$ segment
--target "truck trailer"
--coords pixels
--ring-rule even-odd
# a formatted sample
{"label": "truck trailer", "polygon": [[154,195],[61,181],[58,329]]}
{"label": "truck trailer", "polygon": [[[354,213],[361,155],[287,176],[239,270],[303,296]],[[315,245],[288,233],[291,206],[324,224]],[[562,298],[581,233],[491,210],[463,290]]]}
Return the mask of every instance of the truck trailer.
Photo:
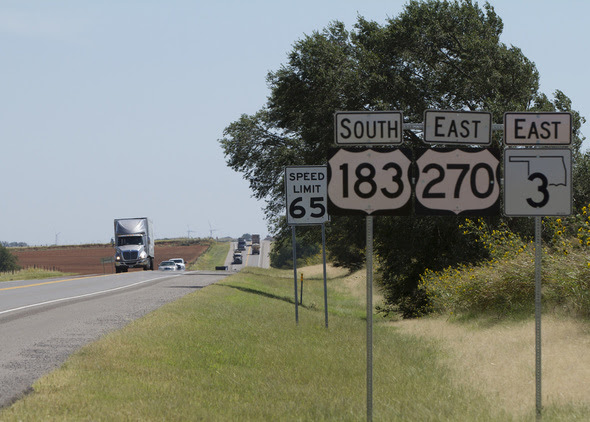
{"label": "truck trailer", "polygon": [[256,254],[260,254],[260,235],[258,234],[252,234],[252,247],[251,252],[253,255]]}
{"label": "truck trailer", "polygon": [[146,217],[141,218],[126,218],[114,220],[115,260],[115,267],[116,273],[127,272],[129,268],[142,268],[145,270],[154,270],[154,248],[153,223]]}

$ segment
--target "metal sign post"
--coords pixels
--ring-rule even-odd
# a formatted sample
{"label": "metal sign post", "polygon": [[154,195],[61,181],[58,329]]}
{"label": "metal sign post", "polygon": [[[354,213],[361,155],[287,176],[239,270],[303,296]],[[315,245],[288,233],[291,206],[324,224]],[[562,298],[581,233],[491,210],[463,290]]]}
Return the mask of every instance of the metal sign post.
{"label": "metal sign post", "polygon": [[294,280],[294,285],[295,319],[297,325],[298,323],[298,302],[297,273],[296,250],[296,229],[294,224],[292,227],[292,238],[293,258]]}
{"label": "metal sign post", "polygon": [[322,246],[323,268],[324,294],[325,321],[325,327],[328,328],[328,312],[327,289],[327,285],[326,262],[326,250],[325,229],[325,225],[323,222],[322,227]]}
{"label": "metal sign post", "polygon": [[542,217],[536,215],[535,220],[535,344],[536,354],[535,358],[536,401],[536,412],[537,420],[541,419],[542,413],[542,382],[541,371],[542,367],[541,354],[541,312],[542,308],[541,295],[541,273],[542,251]]}
{"label": "metal sign post", "polygon": [[367,394],[367,421],[372,421],[373,401],[373,343],[373,313],[372,294],[373,272],[373,216],[366,216],[366,268],[367,273],[366,280],[366,316],[367,320],[366,327],[366,347],[367,359],[366,382],[367,386],[366,390]]}

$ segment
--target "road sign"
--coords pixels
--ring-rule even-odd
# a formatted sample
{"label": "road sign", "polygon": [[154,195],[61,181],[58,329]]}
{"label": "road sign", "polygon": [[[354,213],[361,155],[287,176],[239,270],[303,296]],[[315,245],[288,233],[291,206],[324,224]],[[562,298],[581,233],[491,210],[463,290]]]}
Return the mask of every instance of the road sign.
{"label": "road sign", "polygon": [[326,166],[290,166],[285,168],[285,185],[286,199],[287,221],[287,225],[306,225],[321,224],[329,220],[327,209],[327,170]]}
{"label": "road sign", "polygon": [[335,143],[341,145],[384,145],[401,144],[403,138],[402,133],[403,125],[402,112],[398,111],[373,111],[367,112],[358,111],[354,112],[335,112]]}
{"label": "road sign", "polygon": [[491,215],[499,213],[500,188],[499,183],[499,152],[494,149],[424,149],[416,160],[418,175],[416,186],[416,197],[415,210],[416,214],[483,215]]}
{"label": "road sign", "polygon": [[445,144],[480,145],[491,145],[492,121],[492,116],[490,112],[452,111],[429,110],[424,111],[424,141],[428,143]]}
{"label": "road sign", "polygon": [[504,141],[506,145],[570,145],[572,140],[572,117],[570,113],[564,112],[508,112],[504,114]]}
{"label": "road sign", "polygon": [[572,211],[572,155],[570,149],[555,149],[545,148],[525,149],[507,148],[504,152],[504,200],[505,214],[509,216],[561,216],[570,215]]}
{"label": "road sign", "polygon": [[376,150],[364,148],[362,149],[330,149],[328,157],[328,194],[330,214],[351,215],[408,215],[411,208],[411,187],[409,175],[411,163],[411,154],[409,150],[389,148]]}

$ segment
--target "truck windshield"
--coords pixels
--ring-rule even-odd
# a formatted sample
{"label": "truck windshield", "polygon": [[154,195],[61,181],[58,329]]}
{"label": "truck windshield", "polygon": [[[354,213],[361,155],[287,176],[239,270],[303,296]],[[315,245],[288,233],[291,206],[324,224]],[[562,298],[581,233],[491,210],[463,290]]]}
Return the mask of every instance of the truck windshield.
{"label": "truck windshield", "polygon": [[133,245],[142,245],[143,241],[142,236],[127,236],[123,237],[119,237],[118,242],[118,246]]}

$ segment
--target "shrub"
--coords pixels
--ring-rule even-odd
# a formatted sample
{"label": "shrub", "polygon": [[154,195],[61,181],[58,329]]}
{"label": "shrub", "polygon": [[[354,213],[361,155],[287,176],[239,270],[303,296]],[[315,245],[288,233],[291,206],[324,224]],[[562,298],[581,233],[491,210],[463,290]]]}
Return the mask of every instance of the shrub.
{"label": "shrub", "polygon": [[12,254],[6,247],[0,245],[0,271],[4,272],[7,271],[12,271],[20,269],[19,265],[17,263],[17,257]]}
{"label": "shrub", "polygon": [[[469,265],[451,266],[439,271],[426,270],[422,275],[419,286],[428,299],[428,311],[454,314],[477,313],[504,315],[532,311],[534,307],[535,269],[535,249],[532,242],[526,242],[503,225],[500,230],[490,230],[482,219],[477,221],[467,220],[463,227],[465,236],[472,236],[488,250],[491,258],[478,266]],[[573,316],[590,317],[590,263],[588,259],[590,228],[585,211],[569,218],[548,218],[543,220],[543,237],[549,240],[543,246],[542,274],[542,297],[544,309],[549,309]]]}

